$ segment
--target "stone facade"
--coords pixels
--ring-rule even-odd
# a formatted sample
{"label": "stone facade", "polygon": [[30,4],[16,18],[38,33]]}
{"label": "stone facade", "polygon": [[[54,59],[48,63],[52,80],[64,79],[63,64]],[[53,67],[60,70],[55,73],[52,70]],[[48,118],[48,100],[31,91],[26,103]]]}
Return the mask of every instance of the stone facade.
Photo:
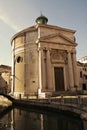
{"label": "stone facade", "polygon": [[11,92],[11,67],[9,66],[4,65],[0,65],[0,93],[5,93],[6,94]]}
{"label": "stone facade", "polygon": [[[38,20],[42,20],[38,22],[37,21],[36,25],[26,29],[18,33],[14,36],[13,37],[11,42],[12,48],[12,73],[13,77],[12,78],[12,92],[15,94],[21,94],[36,95],[41,94],[43,95],[48,92],[53,93],[53,92],[70,91],[74,91],[79,88],[78,86],[77,71],[76,52],[76,48],[77,44],[75,40],[75,36],[74,35],[76,31],[56,26],[49,25],[46,23],[47,19],[45,16],[45,18],[41,17],[42,18]],[[46,19],[46,21],[44,22],[42,21]]]}
{"label": "stone facade", "polygon": [[79,85],[79,89],[86,92],[87,95],[87,63],[85,63],[77,62],[78,74]]}
{"label": "stone facade", "polygon": [[78,61],[85,64],[86,62],[87,64],[87,56],[83,56],[85,57],[80,58]]}

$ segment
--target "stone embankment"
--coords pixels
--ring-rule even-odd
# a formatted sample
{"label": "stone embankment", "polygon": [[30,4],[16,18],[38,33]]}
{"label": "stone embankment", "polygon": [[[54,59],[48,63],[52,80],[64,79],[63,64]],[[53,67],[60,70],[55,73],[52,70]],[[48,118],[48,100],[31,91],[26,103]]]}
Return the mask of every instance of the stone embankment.
{"label": "stone embankment", "polygon": [[71,96],[67,97],[69,96],[60,97],[62,96],[54,98],[42,99],[18,99],[14,100],[13,103],[16,107],[29,108],[37,110],[41,110],[55,112],[62,112],[64,114],[71,115],[77,117],[79,117],[83,119],[87,120],[87,97],[79,96]]}
{"label": "stone embankment", "polygon": [[38,99],[28,99],[28,97],[26,98],[21,98],[17,99],[10,97],[12,96],[6,95],[5,94],[6,98],[2,96],[0,96],[0,106],[2,106],[6,108],[7,107],[13,105],[11,106],[26,108],[32,109],[40,111],[44,111],[57,112],[62,112],[63,114],[70,115],[81,118],[85,120],[87,120],[87,96],[82,95],[72,96],[61,96],[50,98],[40,99],[36,98]]}
{"label": "stone embankment", "polygon": [[3,107],[8,107],[12,105],[12,101],[11,101],[7,98],[3,96],[0,96],[0,106]]}
{"label": "stone embankment", "polygon": [[4,115],[11,107],[12,105],[12,101],[11,101],[7,98],[1,95],[0,96],[0,117]]}

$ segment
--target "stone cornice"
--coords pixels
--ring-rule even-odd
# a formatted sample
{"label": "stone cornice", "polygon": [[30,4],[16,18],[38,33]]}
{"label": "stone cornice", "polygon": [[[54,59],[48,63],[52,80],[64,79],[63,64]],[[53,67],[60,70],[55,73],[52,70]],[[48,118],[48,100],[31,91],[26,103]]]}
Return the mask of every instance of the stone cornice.
{"label": "stone cornice", "polygon": [[75,33],[76,31],[77,30],[73,30],[65,28],[64,28],[57,26],[50,25],[46,24],[47,25],[39,24],[35,26],[37,27],[35,28],[43,27],[44,28],[48,28],[52,29],[65,31]]}
{"label": "stone cornice", "polygon": [[44,40],[51,39],[51,38],[59,36],[71,43],[74,44],[78,44],[76,43],[72,40],[66,36],[60,33],[53,33],[55,34],[51,34],[46,36],[41,37],[40,40]]}
{"label": "stone cornice", "polygon": [[37,30],[34,25],[33,27],[32,25],[32,27],[27,28],[15,34],[11,39],[11,43],[12,45],[12,41],[16,38],[20,36],[24,36],[26,32],[38,31]]}
{"label": "stone cornice", "polygon": [[51,41],[53,42],[45,40],[40,40],[39,38],[38,42],[50,43],[63,45],[70,46],[75,46],[76,48],[77,44],[77,43],[72,44],[68,44],[57,42],[55,42]]}

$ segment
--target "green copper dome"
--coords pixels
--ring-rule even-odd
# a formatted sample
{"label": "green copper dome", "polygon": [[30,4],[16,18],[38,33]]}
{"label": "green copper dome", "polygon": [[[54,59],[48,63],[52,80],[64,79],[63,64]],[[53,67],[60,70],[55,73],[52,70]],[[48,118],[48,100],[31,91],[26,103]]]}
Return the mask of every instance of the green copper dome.
{"label": "green copper dome", "polygon": [[41,16],[40,16],[36,19],[36,23],[39,24],[47,24],[48,20],[49,19],[41,14]]}

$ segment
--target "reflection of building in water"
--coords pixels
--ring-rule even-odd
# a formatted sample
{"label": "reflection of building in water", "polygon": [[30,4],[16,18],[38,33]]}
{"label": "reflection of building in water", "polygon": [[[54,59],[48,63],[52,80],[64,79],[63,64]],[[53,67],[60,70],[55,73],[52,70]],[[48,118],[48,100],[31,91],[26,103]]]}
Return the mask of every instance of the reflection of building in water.
{"label": "reflection of building in water", "polygon": [[11,116],[11,112],[7,112],[9,113],[5,115],[1,118],[0,119],[0,130],[14,130],[9,128],[11,128],[11,123],[12,121]]}
{"label": "reflection of building in water", "polygon": [[59,115],[54,114],[56,115],[50,115],[52,114],[48,115],[44,115],[44,124],[43,122],[44,126],[44,130],[83,130],[83,122],[81,120],[77,119],[74,118],[69,116],[67,117],[68,116],[57,114]]}
{"label": "reflection of building in water", "polygon": [[8,114],[1,119],[0,120],[1,124],[5,126],[3,127],[7,129],[5,130],[7,130],[8,127],[9,129],[10,130],[83,130],[83,121],[81,119],[71,116],[73,117],[68,116],[68,117],[65,116],[60,113],[61,114],[55,113],[47,113],[43,114],[29,111],[28,109],[28,111],[16,109],[15,109],[11,111],[12,112]]}
{"label": "reflection of building in water", "polygon": [[13,121],[14,127],[15,129],[13,130],[17,129],[15,130],[30,130],[28,129],[35,130],[41,130],[40,127],[41,127],[40,123],[41,125],[40,120],[40,114],[33,112],[25,111],[17,109],[14,109],[13,112]]}
{"label": "reflection of building in water", "polygon": [[36,25],[28,28],[20,32],[13,36],[11,43],[13,52],[12,55],[12,83],[12,91],[15,95],[20,94],[26,95],[31,95],[46,96],[44,95],[48,93],[51,94],[58,92],[67,91],[74,91],[83,89],[79,86],[78,72],[77,74],[76,50],[76,48],[77,44],[74,36],[76,31],[56,26],[50,25],[47,24],[48,20],[45,16],[42,15],[36,19]]}

